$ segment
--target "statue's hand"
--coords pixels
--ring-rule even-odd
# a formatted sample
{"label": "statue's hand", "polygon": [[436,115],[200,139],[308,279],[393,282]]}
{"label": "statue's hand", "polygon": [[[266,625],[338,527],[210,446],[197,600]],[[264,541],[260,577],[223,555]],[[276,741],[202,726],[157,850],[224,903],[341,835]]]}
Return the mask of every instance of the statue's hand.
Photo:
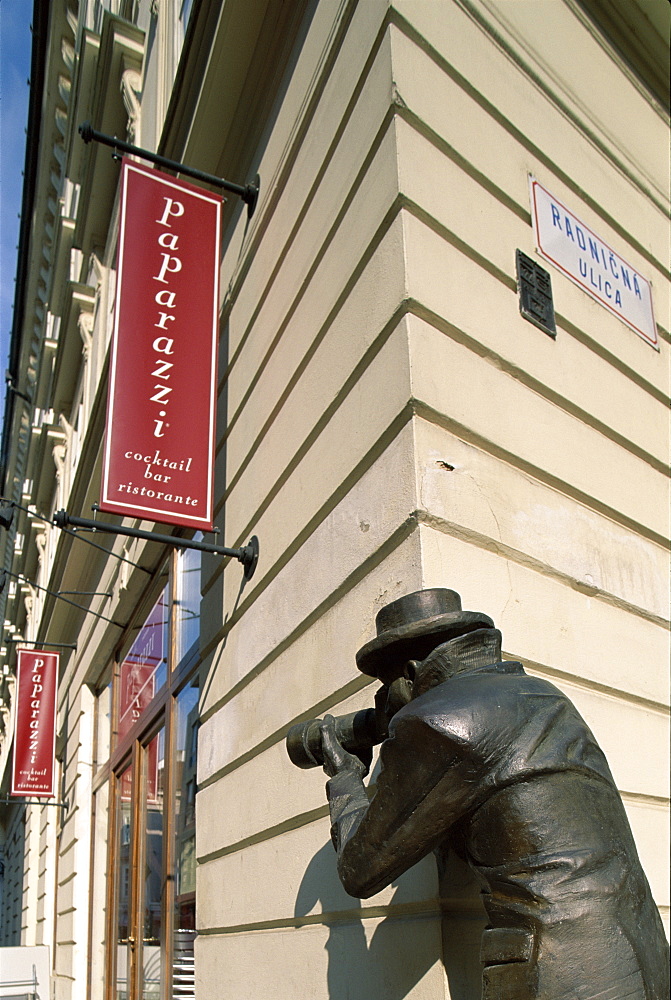
{"label": "statue's hand", "polygon": [[[344,749],[338,740],[335,730],[335,721],[332,715],[325,715],[321,728],[322,744],[322,752],[324,763],[324,771],[329,777],[333,777],[337,774],[348,770],[362,778],[369,772],[370,760],[366,763],[359,757],[350,753]],[[364,752],[369,753],[372,760],[372,749]]]}

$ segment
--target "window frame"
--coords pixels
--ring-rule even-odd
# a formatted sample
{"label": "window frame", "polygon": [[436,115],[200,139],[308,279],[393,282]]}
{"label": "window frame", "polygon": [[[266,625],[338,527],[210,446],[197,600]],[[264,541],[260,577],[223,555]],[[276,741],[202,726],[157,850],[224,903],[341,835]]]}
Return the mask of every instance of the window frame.
{"label": "window frame", "polygon": [[[176,816],[171,806],[177,794],[176,746],[178,714],[177,703],[180,693],[198,677],[201,664],[199,642],[194,643],[177,662],[179,605],[177,601],[181,552],[173,549],[160,563],[137,604],[137,610],[117,645],[112,663],[106,665],[96,690],[95,748],[97,753],[98,695],[112,678],[109,756],[106,761],[98,761],[92,783],[92,812],[98,791],[105,783],[109,783],[106,858],[107,884],[105,926],[104,1000],[116,1000],[118,888],[120,866],[119,829],[121,776],[130,765],[133,781],[131,804],[130,901],[129,938],[136,938],[129,951],[127,1000],[142,1000],[142,941],[143,927],[142,910],[145,888],[140,874],[143,869],[143,835],[146,822],[146,749],[162,727],[165,731],[162,846],[162,877],[161,923],[163,931],[161,958],[164,974],[157,1000],[168,1000],[172,996],[174,956]],[[166,585],[169,606],[166,680],[122,739],[118,737],[119,688],[123,659]],[[95,846],[92,827],[92,865]],[[89,991],[93,988],[89,974]]]}

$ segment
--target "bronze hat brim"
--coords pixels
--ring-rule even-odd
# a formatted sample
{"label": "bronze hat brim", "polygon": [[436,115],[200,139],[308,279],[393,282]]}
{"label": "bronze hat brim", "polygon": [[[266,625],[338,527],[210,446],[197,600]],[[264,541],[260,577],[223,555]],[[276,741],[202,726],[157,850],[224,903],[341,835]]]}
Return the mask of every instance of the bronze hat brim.
{"label": "bronze hat brim", "polygon": [[[379,677],[397,669],[409,659],[420,659],[427,655],[437,644],[436,640],[444,641],[479,628],[494,628],[494,622],[487,615],[478,612],[454,611],[435,616],[384,631],[364,645],[356,654],[356,661],[359,670],[370,676]],[[424,640],[434,640],[429,647]]]}

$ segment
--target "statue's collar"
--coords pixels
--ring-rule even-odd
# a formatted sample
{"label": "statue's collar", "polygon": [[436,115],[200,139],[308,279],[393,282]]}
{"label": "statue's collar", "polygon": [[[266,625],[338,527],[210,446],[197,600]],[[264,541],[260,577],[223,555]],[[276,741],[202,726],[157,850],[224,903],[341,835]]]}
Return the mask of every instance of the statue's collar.
{"label": "statue's collar", "polygon": [[450,676],[466,671],[470,671],[493,665],[501,661],[501,646],[502,638],[499,629],[479,629],[472,632],[459,636],[444,643],[433,652],[432,657],[439,651],[441,660]]}

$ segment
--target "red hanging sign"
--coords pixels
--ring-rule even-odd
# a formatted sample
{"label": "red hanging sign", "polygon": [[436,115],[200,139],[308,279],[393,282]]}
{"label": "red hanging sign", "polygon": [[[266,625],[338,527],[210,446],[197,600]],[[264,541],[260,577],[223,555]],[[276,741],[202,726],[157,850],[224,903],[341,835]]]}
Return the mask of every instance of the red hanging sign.
{"label": "red hanging sign", "polygon": [[13,769],[11,794],[18,796],[53,797],[55,793],[55,755],[56,703],[59,667],[59,654],[38,650],[18,649],[17,682]]}
{"label": "red hanging sign", "polygon": [[216,401],[221,198],[160,172],[125,159],[122,165],[116,306],[111,355],[107,418],[100,509],[118,514],[204,529],[212,528]]}

